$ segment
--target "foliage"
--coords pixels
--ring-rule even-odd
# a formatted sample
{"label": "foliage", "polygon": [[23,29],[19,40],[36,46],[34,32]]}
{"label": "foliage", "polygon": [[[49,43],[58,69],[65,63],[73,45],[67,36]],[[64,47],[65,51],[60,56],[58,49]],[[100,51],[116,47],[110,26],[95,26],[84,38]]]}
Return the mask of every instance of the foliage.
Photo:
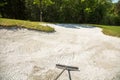
{"label": "foliage", "polygon": [[119,0],[117,4],[116,5],[116,11],[117,15],[119,15],[120,17],[120,0]]}
{"label": "foliage", "polygon": [[20,27],[34,30],[37,30],[47,32],[53,32],[54,30],[55,29],[48,26],[43,26],[39,24],[43,24],[39,22],[34,22],[21,20],[10,19],[0,18],[0,26],[5,27],[18,27],[22,28]]}
{"label": "foliage", "polygon": [[44,6],[48,6],[54,3],[50,0],[41,0],[41,3],[40,2],[40,0],[34,0],[33,3],[33,4],[37,4],[39,8],[40,6],[40,4],[44,4],[42,5]]}
{"label": "foliage", "polygon": [[[119,1],[118,3],[112,3],[112,0],[11,0],[1,0],[0,3],[0,15],[3,17],[9,18],[22,19],[32,20],[39,21],[41,14],[43,17],[43,21],[52,22],[56,22],[73,23],[88,23],[105,24],[116,25],[120,25],[120,22],[118,21],[120,17],[120,0]],[[42,15],[41,13],[42,11]],[[21,14],[18,14],[19,13]]]}
{"label": "foliage", "polygon": [[1,7],[0,12],[3,17],[11,18],[20,19],[26,19],[25,10],[24,11],[25,7],[25,3],[24,0],[0,0],[0,5],[1,3],[0,9]]}

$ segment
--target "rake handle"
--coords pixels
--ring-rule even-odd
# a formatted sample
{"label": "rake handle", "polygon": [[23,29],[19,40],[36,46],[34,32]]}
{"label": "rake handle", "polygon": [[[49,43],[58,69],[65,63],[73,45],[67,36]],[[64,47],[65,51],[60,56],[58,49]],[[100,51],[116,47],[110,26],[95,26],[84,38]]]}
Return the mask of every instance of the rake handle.
{"label": "rake handle", "polygon": [[64,68],[61,73],[54,79],[57,80],[65,70]]}
{"label": "rake handle", "polygon": [[72,80],[70,72],[70,70],[68,70],[69,78],[69,80]]}

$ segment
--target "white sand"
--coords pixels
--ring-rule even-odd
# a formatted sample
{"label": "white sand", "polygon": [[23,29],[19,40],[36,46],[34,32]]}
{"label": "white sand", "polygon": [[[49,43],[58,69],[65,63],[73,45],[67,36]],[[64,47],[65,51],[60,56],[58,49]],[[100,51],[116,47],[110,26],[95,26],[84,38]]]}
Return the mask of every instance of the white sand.
{"label": "white sand", "polygon": [[[100,28],[93,28],[88,26],[84,28],[82,26],[84,25],[59,24],[53,25],[55,24],[42,24],[52,26],[55,28],[56,32],[52,33],[47,33],[35,31],[24,29],[11,30],[7,29],[0,29],[0,80],[54,80],[54,79],[61,71],[62,70],[56,68],[54,64],[61,64],[75,66],[79,67],[80,71],[76,72],[71,72],[72,78],[72,80],[120,80],[120,38],[113,37],[105,35],[102,33]],[[69,80],[67,72],[66,72],[57,80]]]}

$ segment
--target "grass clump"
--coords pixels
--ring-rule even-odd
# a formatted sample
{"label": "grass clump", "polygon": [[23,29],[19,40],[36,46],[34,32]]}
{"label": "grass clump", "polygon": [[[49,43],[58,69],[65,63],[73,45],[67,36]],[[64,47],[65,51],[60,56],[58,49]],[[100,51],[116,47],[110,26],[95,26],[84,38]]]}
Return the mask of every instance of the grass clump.
{"label": "grass clump", "polygon": [[120,26],[114,26],[102,25],[92,24],[92,26],[94,26],[102,28],[102,31],[104,34],[113,36],[120,37]]}
{"label": "grass clump", "polygon": [[43,26],[39,24],[43,24],[40,22],[34,22],[22,20],[8,19],[4,18],[0,18],[0,26],[5,27],[17,27],[30,29],[35,30],[47,32],[54,32],[55,31],[54,28],[47,26]]}

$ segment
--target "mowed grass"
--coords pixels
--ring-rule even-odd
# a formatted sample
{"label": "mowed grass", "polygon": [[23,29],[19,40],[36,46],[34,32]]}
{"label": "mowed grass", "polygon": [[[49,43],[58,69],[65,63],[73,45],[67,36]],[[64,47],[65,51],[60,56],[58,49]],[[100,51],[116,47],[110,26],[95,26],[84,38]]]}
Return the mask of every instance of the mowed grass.
{"label": "mowed grass", "polygon": [[120,26],[115,26],[103,25],[91,24],[90,25],[102,28],[102,32],[107,35],[113,36],[120,37]]}
{"label": "mowed grass", "polygon": [[55,31],[54,28],[47,26],[43,26],[39,24],[43,24],[40,22],[35,22],[22,20],[8,19],[4,18],[0,18],[0,26],[5,27],[14,27],[25,28],[35,30],[46,32],[54,32]]}

